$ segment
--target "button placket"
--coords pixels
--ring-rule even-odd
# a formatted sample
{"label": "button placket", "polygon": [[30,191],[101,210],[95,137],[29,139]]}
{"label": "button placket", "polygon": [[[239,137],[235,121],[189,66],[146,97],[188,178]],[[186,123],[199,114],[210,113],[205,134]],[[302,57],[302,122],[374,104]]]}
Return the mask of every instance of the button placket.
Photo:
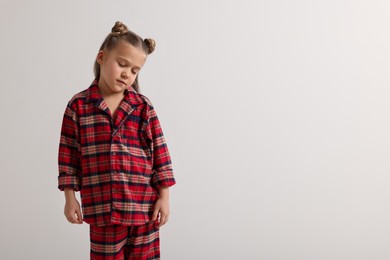
{"label": "button placket", "polygon": [[114,122],[113,125],[111,136],[111,170],[112,177],[111,175],[111,194],[112,202],[111,200],[112,210],[116,211],[116,210],[120,209],[117,199],[120,199],[121,195],[121,188],[120,184],[113,184],[113,181],[119,178],[120,170],[118,167],[120,167],[120,166],[116,164],[121,156],[119,153],[121,151],[120,148],[121,137],[122,138],[120,131],[120,128],[123,122],[122,121],[119,125],[118,122]]}
{"label": "button placket", "polygon": [[[112,208],[113,210],[117,210],[117,206],[115,200],[117,196],[118,192],[117,188],[115,186],[112,182],[115,178],[118,172],[118,170],[112,169],[111,172],[113,176],[111,178],[111,187],[112,187],[111,191],[112,195],[111,194],[112,202]],[[117,144],[114,142],[116,135],[118,131],[117,130],[114,125],[113,129],[113,133],[111,135],[111,150],[115,150],[111,152],[112,156],[114,157],[117,155],[116,148]],[[111,167],[116,169],[117,165],[115,165],[115,158],[113,158],[112,157],[111,164],[112,162]]]}

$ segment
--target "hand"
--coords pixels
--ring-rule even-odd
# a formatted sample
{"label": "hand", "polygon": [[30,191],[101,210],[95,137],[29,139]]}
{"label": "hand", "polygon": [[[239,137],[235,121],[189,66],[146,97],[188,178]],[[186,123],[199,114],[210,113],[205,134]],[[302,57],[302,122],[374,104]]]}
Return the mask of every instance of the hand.
{"label": "hand", "polygon": [[71,198],[67,199],[65,204],[64,213],[67,219],[70,223],[77,224],[81,224],[83,223],[82,219],[81,208],[80,210],[80,205],[76,198]]}
{"label": "hand", "polygon": [[158,217],[159,221],[158,228],[159,228],[164,225],[168,222],[169,214],[169,205],[168,188],[164,188],[164,190],[160,190],[160,196],[157,200],[155,206],[154,204],[154,209],[152,217],[152,221],[156,221]]}

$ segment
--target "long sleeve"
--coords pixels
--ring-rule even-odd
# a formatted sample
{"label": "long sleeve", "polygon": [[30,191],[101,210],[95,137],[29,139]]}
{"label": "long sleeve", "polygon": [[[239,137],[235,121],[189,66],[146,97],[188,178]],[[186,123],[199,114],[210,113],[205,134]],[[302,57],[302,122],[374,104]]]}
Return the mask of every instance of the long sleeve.
{"label": "long sleeve", "polygon": [[79,142],[78,119],[76,113],[71,108],[68,102],[63,118],[59,147],[58,160],[58,167],[59,171],[58,180],[58,188],[62,191],[66,188],[70,188],[76,190],[74,191],[79,191],[81,187],[80,178],[80,173],[81,169],[80,164],[80,146]]}
{"label": "long sleeve", "polygon": [[176,183],[173,173],[171,160],[167,144],[166,143],[161,126],[154,107],[150,107],[152,108],[148,112],[148,121],[146,127],[146,136],[149,142],[150,147],[152,152],[153,170],[153,176],[152,174],[151,184],[154,188],[158,188],[164,186],[170,187]]}

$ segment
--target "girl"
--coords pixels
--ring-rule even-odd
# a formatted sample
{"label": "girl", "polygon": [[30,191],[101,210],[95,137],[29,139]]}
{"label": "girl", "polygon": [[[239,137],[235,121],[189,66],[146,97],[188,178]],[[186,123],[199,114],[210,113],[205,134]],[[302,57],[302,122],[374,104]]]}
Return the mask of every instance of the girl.
{"label": "girl", "polygon": [[[175,184],[170,156],[156,112],[150,100],[139,92],[138,76],[147,58],[155,49],[155,41],[151,39],[144,39],[127,29],[126,25],[116,22],[111,32],[104,41],[97,55],[94,67],[95,78],[88,88],[74,95],[68,103],[64,113],[60,138],[58,162],[59,166],[58,185],[59,190],[64,191],[66,200],[64,214],[69,222],[76,224],[88,223],[90,228],[90,259],[160,259],[159,228],[169,220],[169,187]],[[82,210],[75,196],[75,191],[80,191]]]}

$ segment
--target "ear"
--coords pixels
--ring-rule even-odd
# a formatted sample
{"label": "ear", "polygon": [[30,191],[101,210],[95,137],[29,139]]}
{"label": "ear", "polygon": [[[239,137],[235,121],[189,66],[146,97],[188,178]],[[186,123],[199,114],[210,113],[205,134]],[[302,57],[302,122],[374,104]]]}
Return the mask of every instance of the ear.
{"label": "ear", "polygon": [[103,50],[100,50],[97,55],[96,59],[97,63],[101,65],[103,62],[104,54],[105,54]]}

